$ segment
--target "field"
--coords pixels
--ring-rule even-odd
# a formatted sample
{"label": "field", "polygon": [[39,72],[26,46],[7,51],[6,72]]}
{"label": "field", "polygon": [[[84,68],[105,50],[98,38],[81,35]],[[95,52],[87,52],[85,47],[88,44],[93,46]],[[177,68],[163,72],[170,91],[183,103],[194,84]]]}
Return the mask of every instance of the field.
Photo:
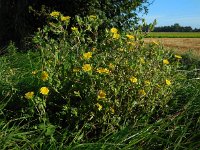
{"label": "field", "polygon": [[143,40],[147,43],[154,41],[156,41],[161,44],[171,49],[176,50],[177,53],[183,54],[187,52],[187,53],[189,52],[198,57],[200,56],[200,32],[152,32],[147,35],[147,36],[148,37]]}
{"label": "field", "polygon": [[150,34],[149,32],[147,37],[156,38],[200,38],[200,32],[151,32]]}
{"label": "field", "polygon": [[200,57],[200,38],[146,38],[143,40],[147,43],[154,41],[158,41],[157,42],[162,44],[167,47],[172,49],[181,54],[183,54],[187,52],[191,52],[193,54],[198,57],[199,55]]}

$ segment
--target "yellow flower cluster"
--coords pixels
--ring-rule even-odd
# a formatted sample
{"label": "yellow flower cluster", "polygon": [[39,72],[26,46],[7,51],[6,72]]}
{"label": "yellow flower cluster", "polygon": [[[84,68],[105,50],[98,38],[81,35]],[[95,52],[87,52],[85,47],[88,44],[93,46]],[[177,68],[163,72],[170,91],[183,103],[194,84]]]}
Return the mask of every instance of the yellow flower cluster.
{"label": "yellow flower cluster", "polygon": [[143,90],[139,90],[138,92],[140,96],[145,96],[146,94],[147,93]]}
{"label": "yellow flower cluster", "polygon": [[61,13],[57,11],[53,11],[50,15],[52,17],[57,18],[60,14]]}
{"label": "yellow flower cluster", "polygon": [[103,73],[108,74],[109,72],[110,71],[106,68],[99,68],[98,67],[97,72],[101,74]]}
{"label": "yellow flower cluster", "polygon": [[120,38],[120,34],[118,34],[118,29],[113,27],[113,28],[110,29],[110,31],[113,35],[114,40],[115,39],[119,39]]}
{"label": "yellow flower cluster", "polygon": [[127,34],[126,37],[129,39],[134,39],[134,36],[132,35]]}
{"label": "yellow flower cluster", "polygon": [[168,79],[165,80],[166,84],[167,85],[171,85],[171,81]]}
{"label": "yellow flower cluster", "polygon": [[92,68],[90,64],[84,64],[82,68],[83,71],[87,72],[92,70]]}
{"label": "yellow flower cluster", "polygon": [[106,98],[106,94],[103,90],[99,90],[98,95],[98,99],[105,99]]}
{"label": "yellow flower cluster", "polygon": [[137,83],[137,78],[133,76],[128,79],[133,83]]}
{"label": "yellow flower cluster", "polygon": [[92,52],[88,52],[83,54],[83,58],[87,60],[91,58],[92,56]]}
{"label": "yellow flower cluster", "polygon": [[32,99],[34,96],[34,92],[29,92],[25,93],[25,96],[23,96],[27,99]]}
{"label": "yellow flower cluster", "polygon": [[163,65],[164,64],[168,65],[169,63],[170,62],[166,59],[164,59],[163,61]]}
{"label": "yellow flower cluster", "polygon": [[61,21],[69,21],[71,17],[69,16],[61,16]]}
{"label": "yellow flower cluster", "polygon": [[44,95],[48,95],[49,91],[50,90],[46,87],[41,87],[40,89],[40,93]]}
{"label": "yellow flower cluster", "polygon": [[[43,95],[48,95],[49,91],[50,90],[46,87],[41,87],[40,89],[40,93]],[[25,96],[24,97],[29,100],[29,99],[33,99],[34,95],[34,92],[32,91],[30,92],[25,93]]]}
{"label": "yellow flower cluster", "polygon": [[118,29],[113,27],[113,28],[110,29],[110,32],[114,34],[116,34],[118,31]]}
{"label": "yellow flower cluster", "polygon": [[120,35],[118,34],[113,34],[113,38],[115,39],[119,39],[120,37]]}
{"label": "yellow flower cluster", "polygon": [[96,106],[97,106],[99,111],[101,111],[103,107],[102,106],[101,104],[97,103]]}

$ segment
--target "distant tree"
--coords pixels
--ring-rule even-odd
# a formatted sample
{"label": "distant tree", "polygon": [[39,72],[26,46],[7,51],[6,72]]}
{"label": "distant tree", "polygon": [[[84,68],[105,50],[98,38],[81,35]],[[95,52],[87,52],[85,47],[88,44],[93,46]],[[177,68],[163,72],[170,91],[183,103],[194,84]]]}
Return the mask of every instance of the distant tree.
{"label": "distant tree", "polygon": [[181,28],[183,28],[183,32],[192,32],[193,31],[192,27],[188,26],[184,27]]}
{"label": "distant tree", "polygon": [[155,27],[153,31],[154,32],[199,32],[200,30],[200,29],[194,28],[196,29],[192,29],[192,27],[188,26],[181,26],[180,24],[176,23],[174,25],[168,26]]}
{"label": "distant tree", "polygon": [[200,32],[200,28],[198,29],[196,28],[192,31],[196,32]]}
{"label": "distant tree", "polygon": [[175,24],[171,26],[171,30],[174,32],[178,32],[181,31],[181,26],[177,23],[175,23]]}

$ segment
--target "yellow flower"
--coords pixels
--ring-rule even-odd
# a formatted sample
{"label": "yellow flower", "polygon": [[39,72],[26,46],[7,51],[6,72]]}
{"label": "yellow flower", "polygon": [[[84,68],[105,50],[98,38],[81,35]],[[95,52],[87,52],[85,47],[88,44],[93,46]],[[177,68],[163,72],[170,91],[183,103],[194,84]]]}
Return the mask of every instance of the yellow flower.
{"label": "yellow flower", "polygon": [[175,55],[175,58],[180,59],[181,59],[183,58],[179,55]]}
{"label": "yellow flower", "polygon": [[119,39],[120,38],[120,34],[116,33],[114,33],[113,36],[114,39]]}
{"label": "yellow flower", "polygon": [[103,73],[103,71],[104,73],[103,68],[98,68],[97,71],[99,73]]}
{"label": "yellow flower", "polygon": [[78,28],[76,27],[71,27],[71,30],[76,32],[77,30],[78,32]]}
{"label": "yellow flower", "polygon": [[48,80],[49,75],[48,74],[46,71],[43,71],[41,75],[41,79],[44,81]]}
{"label": "yellow flower", "polygon": [[101,73],[105,73],[108,74],[109,72],[110,71],[106,68],[99,68],[98,67],[97,72],[101,74]]}
{"label": "yellow flower", "polygon": [[57,11],[53,11],[50,15],[52,17],[53,17],[57,18],[60,14],[61,13]]}
{"label": "yellow flower", "polygon": [[106,98],[106,93],[102,90],[101,89],[98,93],[98,99],[102,99]]}
{"label": "yellow flower", "polygon": [[69,21],[71,17],[69,16],[61,16],[61,21]]}
{"label": "yellow flower", "polygon": [[110,71],[106,68],[104,68],[104,73],[107,73],[107,75]]}
{"label": "yellow flower", "polygon": [[133,76],[130,78],[129,79],[132,83],[136,83],[137,82],[137,78]]}
{"label": "yellow flower", "polygon": [[171,85],[171,81],[167,79],[165,81],[167,85]]}
{"label": "yellow flower", "polygon": [[92,56],[92,52],[88,52],[83,54],[83,58],[87,60],[91,58]]}
{"label": "yellow flower", "polygon": [[113,28],[110,29],[110,32],[116,34],[118,31],[118,29],[113,27]]}
{"label": "yellow flower", "polygon": [[40,93],[44,95],[48,95],[49,91],[50,90],[46,87],[41,87],[40,89]]}
{"label": "yellow flower", "polygon": [[147,81],[144,81],[145,85],[150,85],[151,82],[149,80],[145,80]]}
{"label": "yellow flower", "polygon": [[163,64],[167,64],[165,65],[169,64],[169,61],[166,59],[164,59],[163,62]]}
{"label": "yellow flower", "polygon": [[25,96],[23,96],[27,99],[32,99],[34,96],[34,92],[29,92],[25,93]]}
{"label": "yellow flower", "polygon": [[92,70],[92,68],[90,64],[84,64],[82,68],[83,70],[83,71],[87,72]]}
{"label": "yellow flower", "polygon": [[126,35],[126,37],[130,39],[134,39],[134,36],[132,35]]}
{"label": "yellow flower", "polygon": [[99,111],[103,110],[102,109],[102,105],[98,103],[95,105],[97,106]]}
{"label": "yellow flower", "polygon": [[139,90],[138,92],[140,96],[145,96],[146,94],[147,93],[143,90]]}

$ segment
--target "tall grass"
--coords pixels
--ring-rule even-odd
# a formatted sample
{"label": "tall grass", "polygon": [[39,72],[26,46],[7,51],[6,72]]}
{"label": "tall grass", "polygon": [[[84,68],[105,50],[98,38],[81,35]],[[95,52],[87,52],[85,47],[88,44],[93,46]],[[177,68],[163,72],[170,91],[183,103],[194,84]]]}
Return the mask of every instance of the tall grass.
{"label": "tall grass", "polygon": [[145,45],[143,41],[143,36],[141,30],[131,31],[127,33],[118,31],[115,27],[98,32],[98,27],[103,21],[96,16],[89,16],[82,18],[76,17],[77,26],[72,28],[70,33],[66,29],[70,21],[70,17],[64,16],[58,12],[53,12],[49,25],[38,31],[33,40],[37,48],[36,52],[16,53],[13,43],[8,48],[11,53],[0,58],[0,90],[1,94],[0,113],[0,149],[197,149],[200,147],[199,136],[199,117],[200,107],[198,98],[200,93],[200,85],[198,81],[199,76],[198,69],[199,62],[185,56],[180,56],[166,50],[160,45],[155,42]]}

